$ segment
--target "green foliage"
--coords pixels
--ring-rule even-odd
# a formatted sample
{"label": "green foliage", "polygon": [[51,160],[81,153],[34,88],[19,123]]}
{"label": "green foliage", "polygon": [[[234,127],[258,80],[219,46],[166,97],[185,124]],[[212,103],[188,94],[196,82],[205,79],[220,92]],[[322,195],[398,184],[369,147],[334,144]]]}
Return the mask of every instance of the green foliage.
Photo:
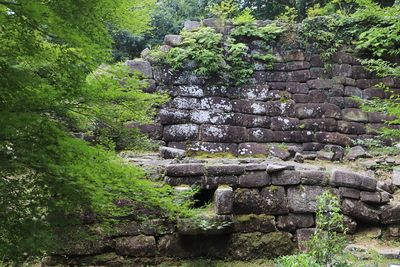
{"label": "green foliage", "polygon": [[238,9],[239,5],[234,2],[234,0],[230,0],[226,2],[224,1],[223,1],[218,4],[216,3],[210,5],[206,7],[206,10],[210,12],[218,18],[224,22],[225,21],[229,18],[231,18]]}
{"label": "green foliage", "polygon": [[145,94],[139,88],[144,86],[133,77],[126,78],[124,87],[120,83],[120,79],[127,76],[127,70],[119,65],[99,68],[100,63],[108,61],[112,42],[106,25],[112,25],[139,33],[147,28],[150,12],[154,3],[150,0],[133,0],[111,1],[107,0],[85,1],[62,1],[16,0],[0,2],[0,73],[1,94],[0,127],[0,224],[0,255],[7,260],[17,260],[46,251],[51,252],[60,244],[55,241],[55,227],[67,230],[80,222],[65,215],[74,215],[87,210],[95,211],[99,220],[106,219],[125,210],[118,211],[113,201],[117,199],[129,199],[151,206],[161,206],[162,210],[171,214],[185,210],[184,206],[176,206],[173,188],[154,184],[142,178],[144,174],[140,168],[126,165],[117,158],[114,151],[72,137],[77,132],[103,134],[100,141],[112,148],[122,133],[135,141],[139,136],[133,131],[121,127],[127,121],[149,122],[155,106],[164,103],[165,97]]}
{"label": "green foliage", "polygon": [[347,232],[343,225],[343,213],[342,215],[338,197],[326,191],[322,196],[317,197],[318,202],[316,216],[316,228],[311,241],[306,243],[310,250],[298,255],[294,255],[284,256],[277,259],[277,267],[299,267],[314,266],[312,267],[335,266],[340,267],[351,266],[346,257],[347,255],[342,252],[346,244],[345,236],[339,236],[336,231],[343,232],[343,235]]}
{"label": "green foliage", "polygon": [[230,79],[234,81],[234,85],[238,85],[243,84],[250,81],[248,81],[249,76],[253,73],[253,69],[248,61],[245,61],[244,58],[248,51],[248,47],[243,43],[236,43],[234,38],[230,38],[228,41],[228,53],[227,62],[229,63],[226,67],[226,69]]}
{"label": "green foliage", "polygon": [[281,14],[275,18],[276,20],[285,23],[296,23],[296,19],[299,17],[298,12],[294,7],[290,7],[286,6],[285,9],[287,11]]}

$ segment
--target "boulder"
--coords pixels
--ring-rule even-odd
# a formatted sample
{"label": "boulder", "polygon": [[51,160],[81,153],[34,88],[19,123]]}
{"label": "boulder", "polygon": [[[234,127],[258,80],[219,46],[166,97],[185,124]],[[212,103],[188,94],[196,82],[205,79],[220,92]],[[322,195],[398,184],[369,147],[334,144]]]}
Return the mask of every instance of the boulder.
{"label": "boulder", "polygon": [[186,151],[184,150],[168,147],[160,147],[159,150],[160,156],[165,159],[179,158],[183,158],[186,157]]}
{"label": "boulder", "polygon": [[116,242],[116,253],[120,255],[139,257],[151,257],[156,255],[156,242],[154,236],[139,235],[139,236],[124,237],[120,237],[116,239],[115,244]]}

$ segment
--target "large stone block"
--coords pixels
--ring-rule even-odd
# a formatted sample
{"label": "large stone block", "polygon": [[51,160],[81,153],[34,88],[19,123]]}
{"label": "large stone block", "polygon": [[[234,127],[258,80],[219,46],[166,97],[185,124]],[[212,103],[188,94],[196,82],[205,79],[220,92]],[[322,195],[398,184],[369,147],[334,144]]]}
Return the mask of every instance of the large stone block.
{"label": "large stone block", "polygon": [[287,82],[307,82],[311,77],[311,75],[310,70],[297,70],[299,71],[288,72]]}
{"label": "large stone block", "polygon": [[342,210],[344,214],[361,221],[372,223],[378,223],[380,220],[380,211],[377,210],[371,206],[362,202],[356,200],[350,199],[344,199],[342,202]]}
{"label": "large stone block", "polygon": [[327,102],[327,91],[321,90],[311,90],[309,94],[309,102],[314,103],[323,103]]}
{"label": "large stone block", "polygon": [[267,153],[268,144],[264,143],[242,143],[238,145],[238,155],[243,156],[249,156],[262,155],[266,155]]}
{"label": "large stone block", "polygon": [[306,61],[294,61],[286,63],[286,69],[289,70],[301,70],[310,69],[310,63]]}
{"label": "large stone block", "polygon": [[248,114],[235,113],[229,115],[231,116],[227,116],[227,124],[234,126],[241,126],[251,128],[269,128],[271,123],[270,121],[270,117],[253,115]]}
{"label": "large stone block", "polygon": [[293,117],[294,117],[295,111],[294,113],[295,103],[294,101],[270,101],[266,103],[266,115],[271,116]]}
{"label": "large stone block", "polygon": [[236,214],[261,214],[263,211],[263,200],[259,190],[257,189],[247,189],[239,188],[234,191],[233,200],[233,213]]}
{"label": "large stone block", "polygon": [[239,187],[239,181],[238,176],[232,175],[218,175],[214,176],[206,176],[205,179],[204,184],[204,188],[208,190],[212,189],[216,189],[221,185],[225,185],[236,189],[237,188]]}
{"label": "large stone block", "polygon": [[265,233],[272,232],[276,231],[276,227],[275,224],[276,224],[274,216],[270,216],[263,214],[258,215],[252,214],[246,215],[248,214],[244,215],[238,215],[234,216],[233,221],[233,231],[236,232],[243,232],[241,233],[250,232],[263,232]]}
{"label": "large stone block", "polygon": [[242,99],[260,101],[265,101],[269,99],[268,92],[268,87],[269,86],[265,85],[255,84],[257,85],[243,85],[238,88],[237,89],[239,93],[239,98]]}
{"label": "large stone block", "polygon": [[287,72],[275,71],[270,71],[266,72],[266,78],[265,76],[266,81],[271,82],[286,82],[288,76]]}
{"label": "large stone block", "polygon": [[247,131],[245,127],[234,126],[220,125],[202,125],[200,128],[200,140],[207,142],[243,142],[248,140],[248,136]]}
{"label": "large stone block", "polygon": [[231,102],[232,106],[232,110],[235,112],[251,114],[260,115],[265,115],[267,111],[268,108],[267,103],[254,101],[238,100],[234,100],[232,101]]}
{"label": "large stone block", "polygon": [[225,113],[217,111],[201,110],[190,111],[190,120],[192,123],[201,124],[226,124],[227,119],[227,115]]}
{"label": "large stone block", "polygon": [[324,171],[303,170],[302,170],[300,172],[300,178],[301,184],[308,185],[312,185],[327,186],[330,174],[331,173]]}
{"label": "large stone block", "polygon": [[343,119],[349,121],[364,122],[368,122],[368,113],[360,109],[350,108],[345,108],[347,109],[343,109]]}
{"label": "large stone block", "polygon": [[139,130],[140,128],[140,132],[145,134],[152,139],[157,140],[163,139],[162,138],[163,132],[163,126],[160,124],[143,124],[138,126]]}
{"label": "large stone block", "polygon": [[234,260],[246,260],[258,258],[267,258],[272,259],[278,257],[282,255],[288,255],[293,254],[295,250],[295,246],[294,242],[290,239],[290,234],[286,232],[277,231],[268,233],[253,232],[255,233],[233,233],[231,237],[230,254]]}
{"label": "large stone block", "polygon": [[246,168],[242,165],[235,165],[231,164],[227,165],[223,164],[225,165],[209,165],[208,168],[208,175],[239,175],[244,173],[245,169]]}
{"label": "large stone block", "polygon": [[304,119],[299,122],[299,125],[303,125],[303,129],[305,130],[320,131],[324,131],[333,132],[337,130],[337,122],[335,119],[331,118],[328,118],[324,119]]}
{"label": "large stone block", "polygon": [[228,153],[233,155],[236,156],[238,152],[238,144],[234,143],[227,143],[205,142],[191,142],[186,145],[186,148],[189,152],[189,154],[195,154],[204,152],[205,153],[215,154],[216,153]]}
{"label": "large stone block", "polygon": [[352,77],[353,75],[353,70],[351,65],[349,64],[333,64],[332,67],[332,72],[333,76],[337,76]]}
{"label": "large stone block", "polygon": [[269,186],[271,187],[266,187],[261,190],[261,194],[263,203],[264,213],[267,214],[275,215],[282,214],[286,214],[289,212],[285,190],[283,186]]}
{"label": "large stone block", "polygon": [[311,142],[315,140],[315,136],[313,131],[301,130],[297,131],[275,131],[274,136],[274,141],[277,142],[286,142],[296,143]]}
{"label": "large stone block", "polygon": [[288,201],[289,211],[295,213],[311,213],[316,212],[317,208],[317,197],[322,195],[327,189],[324,187],[318,186],[304,185],[302,186],[292,186],[287,189],[287,195]]}
{"label": "large stone block", "polygon": [[360,123],[344,121],[338,121],[337,124],[339,132],[349,134],[358,134],[356,135],[364,134],[366,133],[366,129],[364,125],[365,124]]}
{"label": "large stone block", "polygon": [[253,187],[251,188],[258,187],[263,187],[271,184],[271,179],[269,175],[266,171],[247,171],[247,172],[239,176],[239,186],[242,187]]}
{"label": "large stone block", "polygon": [[158,244],[158,250],[161,256],[174,257],[186,258],[195,257],[201,256],[203,247],[202,244],[202,236],[198,235],[182,235],[175,233],[176,234],[162,236],[159,240],[157,246]]}
{"label": "large stone block", "polygon": [[313,79],[315,80],[311,80],[307,81],[307,83],[310,89],[325,89],[329,90],[333,88],[333,81],[330,79]]}
{"label": "large stone block", "polygon": [[207,85],[203,87],[204,94],[207,96],[213,96],[220,97],[224,98],[228,96],[228,87],[219,85]]}
{"label": "large stone block", "polygon": [[385,224],[389,224],[396,225],[400,224],[400,204],[397,203],[395,204],[383,206],[383,207],[381,210],[381,223]]}
{"label": "large stone block", "polygon": [[227,186],[219,186],[215,192],[214,195],[214,208],[215,212],[219,215],[224,214],[231,214],[233,210],[233,190],[231,187]]}
{"label": "large stone block", "polygon": [[204,164],[171,164],[166,166],[166,175],[171,176],[197,176],[204,175],[206,172],[206,168]]}
{"label": "large stone block", "polygon": [[200,104],[200,109],[212,110],[219,111],[228,112],[232,111],[232,107],[229,99],[228,98],[216,97],[205,97],[207,98],[202,98]]}
{"label": "large stone block", "polygon": [[274,139],[274,133],[272,130],[261,128],[249,128],[251,129],[247,129],[248,135],[248,141],[253,142],[259,142],[263,143],[268,142],[272,142]]}
{"label": "large stone block", "polygon": [[151,257],[156,255],[156,242],[154,237],[150,236],[140,235],[141,236],[122,237],[116,238],[116,253],[120,255],[128,256],[143,257]]}
{"label": "large stone block", "polygon": [[302,94],[307,94],[309,91],[309,86],[307,83],[293,82],[288,82],[286,85],[286,90],[291,93]]}
{"label": "large stone block", "polygon": [[334,170],[331,177],[330,184],[333,186],[337,186],[348,187],[362,190],[371,191],[375,191],[377,183],[376,179],[371,177],[360,175],[355,173],[347,172],[339,170]]}
{"label": "large stone block", "polygon": [[363,91],[363,98],[366,99],[373,99],[378,98],[382,99],[385,98],[385,90],[382,88],[368,88]]}
{"label": "large stone block", "polygon": [[163,137],[165,141],[177,141],[192,140],[196,140],[198,137],[199,130],[199,126],[194,124],[179,124],[177,125],[168,125],[164,127],[163,133]]}
{"label": "large stone block", "polygon": [[358,80],[359,79],[369,79],[373,77],[373,74],[365,69],[363,66],[359,65],[354,65],[352,68],[353,78]]}
{"label": "large stone block", "polygon": [[332,104],[297,104],[295,107],[295,111],[296,117],[301,119],[318,118],[328,118],[341,119],[342,115],[341,113],[342,113],[341,109],[337,106]]}
{"label": "large stone block", "polygon": [[165,176],[164,181],[167,184],[171,186],[179,186],[184,185],[193,186],[197,186],[201,188],[205,188],[205,184],[206,178],[205,176],[181,176],[183,177],[175,176]]}
{"label": "large stone block", "polygon": [[291,213],[287,215],[285,215],[277,216],[277,226],[279,230],[287,231],[292,232],[299,228],[307,228],[312,227],[315,223],[314,214],[295,214]]}
{"label": "large stone block", "polygon": [[283,171],[271,173],[272,184],[275,185],[293,185],[300,184],[300,172],[298,171],[285,170]]}
{"label": "large stone block", "polygon": [[170,96],[175,97],[189,97],[200,98],[204,96],[203,88],[201,86],[197,85],[182,85],[180,86],[167,86],[162,88],[164,92],[169,94]]}
{"label": "large stone block", "polygon": [[171,105],[173,107],[180,110],[191,110],[200,109],[201,107],[201,103],[200,99],[191,97],[177,97],[172,100]]}
{"label": "large stone block", "polygon": [[339,133],[333,132],[317,132],[316,135],[316,141],[320,142],[321,143],[327,143],[334,144],[342,146],[349,146],[353,145],[353,142],[351,138],[355,139],[358,137],[354,135],[347,135]]}
{"label": "large stone block", "polygon": [[179,46],[182,41],[183,41],[184,37],[183,37],[179,35],[166,35],[164,39],[164,45],[168,45],[172,47],[174,47]]}
{"label": "large stone block", "polygon": [[129,68],[131,76],[132,75],[137,75],[146,77],[151,78],[153,77],[152,68],[149,62],[142,60],[128,60],[123,64]]}
{"label": "large stone block", "polygon": [[185,124],[190,122],[190,115],[189,111],[185,110],[175,109],[162,109],[159,115],[160,119],[160,123],[164,125],[177,124]]}
{"label": "large stone block", "polygon": [[297,129],[299,129],[300,121],[300,120],[296,118],[278,117],[272,117],[271,120],[271,130],[276,131],[299,130]]}

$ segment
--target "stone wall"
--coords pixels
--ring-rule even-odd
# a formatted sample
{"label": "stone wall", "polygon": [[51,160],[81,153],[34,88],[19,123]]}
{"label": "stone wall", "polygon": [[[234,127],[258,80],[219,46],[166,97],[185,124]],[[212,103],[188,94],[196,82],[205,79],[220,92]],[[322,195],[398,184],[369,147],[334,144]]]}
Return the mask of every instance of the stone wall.
{"label": "stone wall", "polygon": [[[344,224],[348,229],[347,234],[355,233],[359,224],[379,227],[387,233],[387,237],[396,238],[400,236],[400,205],[392,200],[395,187],[392,182],[379,182],[373,177],[364,173],[356,173],[341,169],[332,169],[292,162],[280,162],[263,159],[246,158],[242,159],[202,160],[197,159],[169,160],[160,163],[150,158],[152,166],[158,165],[156,176],[163,177],[164,181],[178,190],[190,190],[190,186],[198,186],[202,189],[195,198],[202,202],[212,202],[212,206],[197,220],[179,219],[172,221],[165,219],[160,213],[156,219],[142,221],[139,216],[145,213],[158,214],[157,210],[139,206],[127,213],[121,222],[114,225],[111,231],[104,231],[103,226],[97,223],[94,216],[82,216],[86,229],[93,235],[93,239],[79,242],[70,242],[71,246],[61,250],[55,255],[46,257],[43,262],[43,266],[52,266],[62,263],[71,265],[120,266],[145,266],[154,265],[167,261],[178,262],[183,259],[200,257],[243,260],[258,258],[270,258],[293,253],[298,249],[304,249],[303,241],[307,240],[314,230],[317,197],[327,190],[340,197],[343,212],[345,216]],[[132,203],[125,200],[116,203],[120,206]],[[146,166],[146,162],[138,160],[138,164]]]}
{"label": "stone wall", "polygon": [[[376,113],[366,113],[359,108],[359,104],[350,97],[359,96],[365,99],[380,98],[388,98],[390,94],[383,89],[373,86],[382,82],[396,92],[400,90],[400,78],[381,78],[363,69],[359,61],[351,54],[346,52],[347,45],[332,57],[328,65],[323,62],[319,51],[311,44],[300,44],[288,46],[280,42],[275,42],[268,46],[277,59],[270,70],[263,61],[251,60],[254,71],[252,75],[252,83],[235,87],[222,85],[214,85],[222,81],[208,79],[188,71],[173,71],[164,66],[157,65],[151,66],[146,60],[132,60],[125,63],[133,69],[141,71],[148,79],[148,92],[165,92],[171,97],[171,101],[160,109],[160,113],[157,125],[142,125],[141,129],[155,139],[163,140],[167,146],[183,149],[194,153],[203,151],[211,153],[228,152],[234,155],[248,156],[258,154],[265,154],[267,144],[271,142],[282,143],[295,143],[305,151],[321,150],[326,143],[343,146],[353,145],[351,140],[369,138],[374,135],[373,129],[383,127],[383,120],[391,120],[388,116]],[[249,48],[248,54],[265,54],[262,43],[247,37],[246,43]],[[167,51],[173,46],[178,46],[182,39],[180,36],[166,36],[162,51]],[[142,57],[151,59],[145,50]],[[231,26],[219,30],[226,33]]]}

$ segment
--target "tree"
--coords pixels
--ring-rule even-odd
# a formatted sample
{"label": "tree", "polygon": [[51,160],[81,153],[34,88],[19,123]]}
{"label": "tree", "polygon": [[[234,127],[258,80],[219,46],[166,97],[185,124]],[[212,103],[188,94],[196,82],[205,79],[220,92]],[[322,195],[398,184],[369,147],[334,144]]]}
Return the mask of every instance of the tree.
{"label": "tree", "polygon": [[[157,186],[142,178],[143,172],[135,167],[122,165],[114,153],[103,146],[94,146],[81,139],[72,138],[74,131],[94,131],[107,129],[111,132],[118,131],[126,120],[147,121],[154,111],[154,106],[166,100],[161,96],[144,94],[138,87],[143,86],[132,77],[125,80],[125,87],[120,86],[120,79],[128,74],[122,66],[104,67],[98,68],[101,63],[109,59],[112,40],[106,26],[111,25],[138,33],[147,29],[154,0],[122,0],[118,1],[104,0],[85,1],[31,0],[2,0],[0,4],[0,84],[1,88],[0,129],[0,253],[4,259],[20,259],[24,256],[56,248],[53,229],[72,224],[64,215],[78,213],[88,209],[96,211],[99,217],[116,213],[116,208],[111,202],[118,198],[128,198],[144,203],[161,206],[168,210],[177,210],[170,197],[172,189],[165,186]],[[135,138],[134,132],[129,134]]]}

